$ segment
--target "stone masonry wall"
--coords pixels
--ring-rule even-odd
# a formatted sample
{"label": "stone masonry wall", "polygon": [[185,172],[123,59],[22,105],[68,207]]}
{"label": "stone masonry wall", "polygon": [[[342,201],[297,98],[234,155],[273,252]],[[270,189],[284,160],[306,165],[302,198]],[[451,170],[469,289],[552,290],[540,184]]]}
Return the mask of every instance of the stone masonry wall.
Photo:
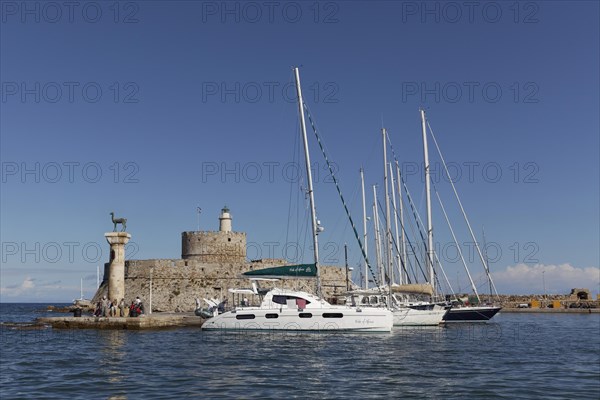
{"label": "stone masonry wall", "polygon": [[246,259],[246,234],[242,232],[226,232],[219,231],[215,232],[182,232],[182,259],[193,259],[207,263],[244,263]]}

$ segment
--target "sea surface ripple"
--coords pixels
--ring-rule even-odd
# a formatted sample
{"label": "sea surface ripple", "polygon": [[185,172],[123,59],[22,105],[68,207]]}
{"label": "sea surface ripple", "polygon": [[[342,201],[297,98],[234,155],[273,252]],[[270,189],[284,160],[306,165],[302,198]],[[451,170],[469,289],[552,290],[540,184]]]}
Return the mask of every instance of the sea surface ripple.
{"label": "sea surface ripple", "polygon": [[431,399],[474,398],[535,399],[600,399],[600,314],[520,314],[500,313],[489,324],[464,324],[438,328],[395,329],[391,334],[218,333],[189,328],[148,331],[107,331],[83,330],[17,329],[5,322],[26,322],[43,315],[43,304],[0,304],[0,399],[23,398],[68,399],[87,398],[133,399],[148,398],[343,398],[373,399],[381,397]]}

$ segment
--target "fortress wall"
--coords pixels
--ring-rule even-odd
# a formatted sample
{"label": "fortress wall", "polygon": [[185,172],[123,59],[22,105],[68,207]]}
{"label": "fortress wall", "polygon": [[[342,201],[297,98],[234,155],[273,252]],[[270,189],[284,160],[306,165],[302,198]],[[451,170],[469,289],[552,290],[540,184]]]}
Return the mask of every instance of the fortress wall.
{"label": "fortress wall", "polygon": [[[274,259],[240,263],[205,263],[192,259],[155,259],[151,260],[132,260],[126,261],[125,270],[125,300],[128,305],[139,295],[147,308],[149,306],[150,284],[150,275],[152,270],[152,305],[154,311],[193,311],[195,307],[195,299],[211,298],[228,299],[228,304],[234,304],[234,295],[228,292],[228,288],[251,288],[251,283],[247,278],[241,277],[243,273],[249,270],[285,265],[287,261]],[[332,266],[322,266],[320,270],[324,298],[328,299],[335,291],[340,292],[345,290],[345,269]],[[311,293],[315,293],[315,279],[288,279],[273,282],[261,281],[258,286],[265,289],[275,287],[303,290]],[[96,301],[106,293],[106,287],[103,283],[93,300]],[[246,296],[252,305],[258,305],[260,301],[259,296]],[[235,302],[240,301],[236,295]]]}

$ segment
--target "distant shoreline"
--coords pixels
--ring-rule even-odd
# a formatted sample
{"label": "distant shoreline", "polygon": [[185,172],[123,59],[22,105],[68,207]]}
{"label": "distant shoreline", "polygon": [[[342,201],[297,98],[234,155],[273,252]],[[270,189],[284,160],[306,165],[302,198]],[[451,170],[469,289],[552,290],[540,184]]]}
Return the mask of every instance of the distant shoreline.
{"label": "distant shoreline", "polygon": [[581,314],[600,313],[600,308],[592,308],[588,309],[576,308],[530,308],[508,308],[502,308],[501,313],[505,312],[508,313],[576,313]]}

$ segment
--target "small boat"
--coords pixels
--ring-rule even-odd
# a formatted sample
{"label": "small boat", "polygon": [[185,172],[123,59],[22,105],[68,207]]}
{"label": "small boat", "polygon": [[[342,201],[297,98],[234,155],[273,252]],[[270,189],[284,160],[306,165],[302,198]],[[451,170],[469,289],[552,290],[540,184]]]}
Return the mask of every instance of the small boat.
{"label": "small boat", "polygon": [[74,299],[73,302],[73,308],[81,308],[85,309],[89,308],[93,308],[93,306],[90,299],[85,299],[83,293],[83,280],[81,277],[80,282],[80,298],[78,299]]}

